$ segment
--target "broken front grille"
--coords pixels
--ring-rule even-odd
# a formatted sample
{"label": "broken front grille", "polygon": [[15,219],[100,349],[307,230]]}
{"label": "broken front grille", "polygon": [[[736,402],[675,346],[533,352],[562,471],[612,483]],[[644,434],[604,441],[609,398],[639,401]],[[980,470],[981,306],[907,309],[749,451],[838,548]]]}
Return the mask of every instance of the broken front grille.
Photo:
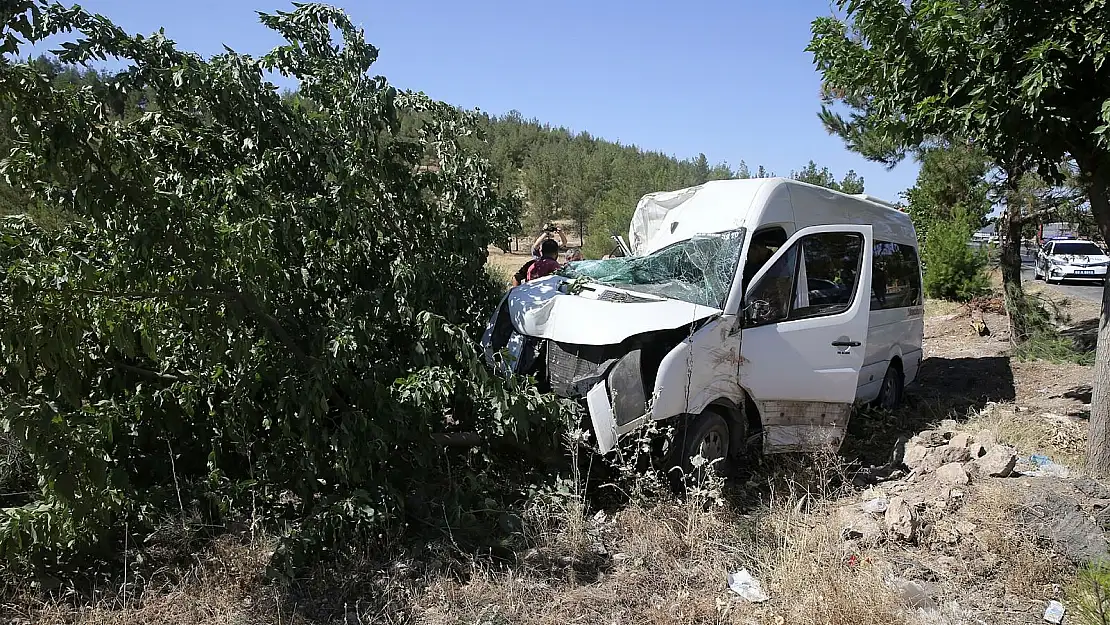
{"label": "broken front grille", "polygon": [[557,395],[563,397],[572,397],[577,395],[574,386],[575,380],[595,374],[605,355],[605,348],[597,346],[583,346],[563,344],[548,340],[546,348],[546,365],[548,377],[552,391]]}

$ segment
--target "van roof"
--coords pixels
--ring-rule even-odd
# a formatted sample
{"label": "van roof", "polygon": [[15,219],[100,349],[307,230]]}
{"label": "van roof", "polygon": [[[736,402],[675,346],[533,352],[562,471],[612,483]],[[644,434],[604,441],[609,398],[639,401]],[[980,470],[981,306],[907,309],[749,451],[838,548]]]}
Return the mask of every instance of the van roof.
{"label": "van roof", "polygon": [[[629,243],[635,253],[647,252],[695,235],[729,231],[749,224],[753,211],[762,211],[768,202],[798,204],[788,199],[790,189],[800,193],[799,198],[820,196],[819,206],[839,205],[838,211],[846,211],[844,223],[898,223],[897,228],[912,233],[912,223],[906,213],[897,209],[893,204],[865,194],[853,195],[783,177],[717,180],[678,190],[645,194],[638,203],[630,224]],[[662,228],[664,221],[670,224],[669,230]]]}

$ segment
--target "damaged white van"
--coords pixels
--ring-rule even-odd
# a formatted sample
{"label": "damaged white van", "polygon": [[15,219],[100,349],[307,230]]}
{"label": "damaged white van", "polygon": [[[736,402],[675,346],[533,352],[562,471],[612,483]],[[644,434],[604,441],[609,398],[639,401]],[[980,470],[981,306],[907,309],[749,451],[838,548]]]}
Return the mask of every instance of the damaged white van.
{"label": "damaged white van", "polygon": [[904,386],[914,381],[922,359],[923,299],[917,237],[908,215],[872,197],[849,195],[784,178],[715,181],[677,191],[648,194],[636,205],[623,258],[575,262],[558,273],[511,289],[493,315],[482,341],[487,362],[507,374],[533,375],[555,394],[580,401],[588,413],[600,453],[613,451],[621,437],[652,421],[674,421],[682,435],[670,445],[680,463],[697,454],[709,460],[727,458],[759,442],[763,453],[810,451],[842,443],[853,406],[858,402],[875,402],[892,409],[901,402]]}

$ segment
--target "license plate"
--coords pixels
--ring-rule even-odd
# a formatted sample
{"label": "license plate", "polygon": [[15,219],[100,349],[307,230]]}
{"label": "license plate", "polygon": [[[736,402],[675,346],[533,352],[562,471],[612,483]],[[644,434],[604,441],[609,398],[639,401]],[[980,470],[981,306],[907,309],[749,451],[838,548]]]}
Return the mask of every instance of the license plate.
{"label": "license plate", "polygon": [[1091,275],[1095,274],[1093,270],[1076,270],[1075,274],[1080,275]]}

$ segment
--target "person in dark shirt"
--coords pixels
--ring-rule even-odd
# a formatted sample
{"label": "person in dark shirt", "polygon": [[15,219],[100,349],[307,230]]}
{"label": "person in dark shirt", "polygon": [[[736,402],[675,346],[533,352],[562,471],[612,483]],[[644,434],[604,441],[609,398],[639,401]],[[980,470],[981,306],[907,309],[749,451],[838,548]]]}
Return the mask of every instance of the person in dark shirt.
{"label": "person in dark shirt", "polygon": [[545,239],[541,245],[541,257],[534,262],[527,270],[526,280],[529,281],[549,275],[560,269],[561,266],[558,260],[559,248],[558,242],[553,239]]}
{"label": "person in dark shirt", "polygon": [[884,263],[875,263],[872,276],[872,287],[874,296],[881,309],[886,306],[887,280]]}

